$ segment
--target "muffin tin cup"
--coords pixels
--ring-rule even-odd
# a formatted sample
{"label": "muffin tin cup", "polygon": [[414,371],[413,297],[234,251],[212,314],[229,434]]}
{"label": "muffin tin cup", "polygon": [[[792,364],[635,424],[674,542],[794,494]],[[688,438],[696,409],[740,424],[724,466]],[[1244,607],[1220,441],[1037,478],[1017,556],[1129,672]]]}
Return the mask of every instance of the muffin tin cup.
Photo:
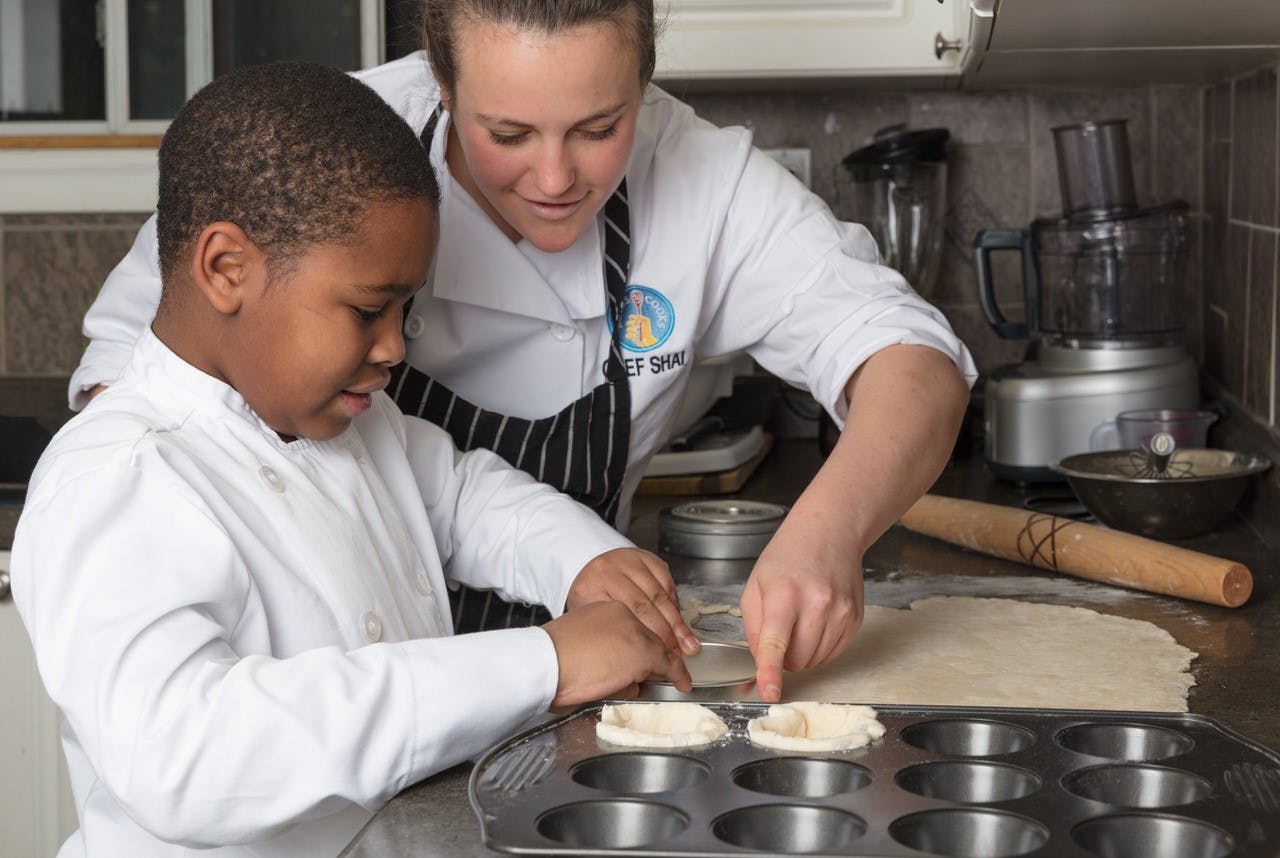
{"label": "muffin tin cup", "polygon": [[1272,785],[1280,786],[1280,755],[1201,715],[954,707],[876,706],[887,735],[866,748],[832,753],[779,752],[754,745],[746,735],[746,722],[767,712],[766,703],[707,703],[731,728],[727,737],[698,748],[649,750],[611,746],[594,736],[602,704],[592,704],[499,744],[481,759],[471,774],[469,793],[488,847],[518,854],[694,856],[780,855],[1003,858],[1022,855],[1080,858],[1271,856],[1280,840],[1280,812],[1268,799]]}

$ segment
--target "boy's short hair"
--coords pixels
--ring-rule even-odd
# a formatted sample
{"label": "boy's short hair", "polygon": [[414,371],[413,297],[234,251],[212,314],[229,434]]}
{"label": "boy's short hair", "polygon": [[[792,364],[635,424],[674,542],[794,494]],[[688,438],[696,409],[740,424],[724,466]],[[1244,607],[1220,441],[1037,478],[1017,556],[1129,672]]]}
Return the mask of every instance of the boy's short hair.
{"label": "boy's short hair", "polygon": [[287,61],[239,68],[215,79],[192,96],[171,123],[160,144],[157,225],[160,267],[166,294],[175,268],[205,227],[218,220],[236,223],[267,255],[270,268],[278,272],[309,246],[343,238],[353,232],[369,202],[425,197],[438,206],[439,191],[426,151],[405,121],[371,88],[338,69],[305,62]]}

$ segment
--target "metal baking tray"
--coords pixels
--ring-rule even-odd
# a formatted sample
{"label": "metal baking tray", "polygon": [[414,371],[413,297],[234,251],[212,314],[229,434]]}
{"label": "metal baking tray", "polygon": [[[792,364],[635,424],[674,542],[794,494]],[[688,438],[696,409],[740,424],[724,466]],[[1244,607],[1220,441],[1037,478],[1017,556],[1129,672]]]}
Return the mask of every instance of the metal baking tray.
{"label": "metal baking tray", "polygon": [[1204,716],[1189,714],[957,707],[876,706],[887,735],[859,750],[816,754],[778,752],[753,745],[746,736],[746,722],[767,712],[763,703],[705,703],[731,727],[727,737],[704,747],[672,750],[621,749],[595,738],[602,704],[597,702],[495,745],[478,763],[470,776],[469,795],[489,848],[519,854],[666,856],[816,855],[879,858],[932,855],[996,858],[1019,856],[1210,858],[1276,855],[1280,850],[1280,755]]}

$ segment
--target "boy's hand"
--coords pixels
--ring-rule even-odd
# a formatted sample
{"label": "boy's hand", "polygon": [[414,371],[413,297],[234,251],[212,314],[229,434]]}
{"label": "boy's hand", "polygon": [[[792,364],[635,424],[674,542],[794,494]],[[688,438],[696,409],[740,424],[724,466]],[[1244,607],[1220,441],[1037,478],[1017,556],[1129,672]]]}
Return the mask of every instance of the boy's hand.
{"label": "boy's hand", "polygon": [[670,681],[680,692],[691,690],[691,679],[681,657],[644,625],[628,607],[618,601],[604,601],[577,607],[542,627],[551,638],[556,651],[559,668],[558,685],[552,708],[568,707],[608,697],[633,698],[638,694],[639,684],[649,678]]}
{"label": "boy's hand", "polygon": [[618,548],[599,555],[589,562],[576,577],[570,588],[566,602],[566,609],[571,611],[582,605],[602,601],[621,602],[672,650],[678,650],[690,655],[699,651],[700,645],[690,628],[680,615],[677,590],[666,563],[655,554],[636,548]]}

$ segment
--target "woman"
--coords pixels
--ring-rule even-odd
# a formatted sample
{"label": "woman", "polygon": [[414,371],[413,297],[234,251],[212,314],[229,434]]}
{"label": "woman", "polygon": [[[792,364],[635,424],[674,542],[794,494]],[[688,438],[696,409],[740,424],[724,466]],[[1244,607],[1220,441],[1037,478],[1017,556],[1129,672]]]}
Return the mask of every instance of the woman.
{"label": "woman", "polygon": [[[542,480],[558,486],[625,531],[631,498],[648,460],[669,437],[693,361],[744,349],[777,377],[808,389],[843,425],[842,438],[757,561],[740,605],[762,700],[779,700],[783,673],[828,662],[846,646],[862,620],[862,553],[936,479],[950,450],[975,373],[971,358],[939,313],[922,301],[895,272],[877,264],[877,249],[865,228],[838,222],[821,200],[752,146],[748,131],[712,127],[650,82],[656,56],[652,0],[423,0],[427,51],[360,73],[421,136],[442,188],[440,248],[431,277],[403,321],[408,356],[389,389],[403,410],[443,425],[462,449],[486,446]],[[73,407],[114,378],[159,297],[152,222],[148,223],[85,319],[90,345],[72,380]],[[639,570],[629,586],[656,604],[670,599],[660,576]],[[513,610],[472,598],[487,622],[508,620]],[[601,581],[600,597],[622,597],[616,585]],[[627,325],[640,308],[646,322]]]}

